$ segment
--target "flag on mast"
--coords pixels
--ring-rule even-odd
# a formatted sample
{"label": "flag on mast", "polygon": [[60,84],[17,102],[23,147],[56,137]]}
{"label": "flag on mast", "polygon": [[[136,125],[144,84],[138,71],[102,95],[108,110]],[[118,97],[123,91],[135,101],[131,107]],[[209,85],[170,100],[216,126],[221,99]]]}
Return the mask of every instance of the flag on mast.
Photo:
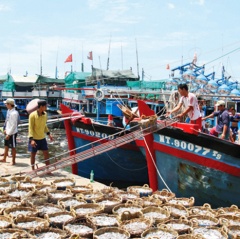
{"label": "flag on mast", "polygon": [[68,62],[72,62],[72,54],[70,54],[66,59],[64,63]]}
{"label": "flag on mast", "polygon": [[88,58],[86,59],[93,60],[93,58],[92,51],[90,51],[87,57]]}

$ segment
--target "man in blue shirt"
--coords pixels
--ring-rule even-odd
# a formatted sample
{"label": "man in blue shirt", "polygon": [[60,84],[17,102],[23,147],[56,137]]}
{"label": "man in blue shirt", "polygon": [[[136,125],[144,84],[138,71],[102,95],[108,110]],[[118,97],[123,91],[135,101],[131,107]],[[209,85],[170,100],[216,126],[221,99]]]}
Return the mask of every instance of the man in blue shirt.
{"label": "man in blue shirt", "polygon": [[210,134],[221,138],[222,139],[229,139],[229,135],[230,129],[229,130],[230,122],[230,117],[228,111],[225,107],[225,103],[223,100],[219,100],[215,106],[219,107],[218,108],[218,111],[216,111],[205,117],[201,120],[204,120],[208,118],[217,117],[217,125],[210,130]]}

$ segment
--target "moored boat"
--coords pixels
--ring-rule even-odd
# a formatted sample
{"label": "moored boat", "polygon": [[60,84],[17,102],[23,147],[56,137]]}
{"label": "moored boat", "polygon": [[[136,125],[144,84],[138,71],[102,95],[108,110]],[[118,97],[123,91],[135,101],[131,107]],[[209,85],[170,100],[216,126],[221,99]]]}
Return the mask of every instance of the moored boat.
{"label": "moored boat", "polygon": [[[151,169],[155,168],[155,173],[151,174],[150,185],[153,189],[162,189],[167,187],[179,197],[189,197],[194,196],[198,205],[208,202],[215,207],[221,206],[240,205],[240,193],[239,189],[240,181],[240,145],[206,134],[200,132],[195,124],[177,123],[153,133],[153,137],[143,138],[136,140],[137,145],[141,148],[142,153],[146,156],[146,160],[152,165]],[[156,113],[149,109],[143,101],[138,101],[140,115],[152,115]]]}

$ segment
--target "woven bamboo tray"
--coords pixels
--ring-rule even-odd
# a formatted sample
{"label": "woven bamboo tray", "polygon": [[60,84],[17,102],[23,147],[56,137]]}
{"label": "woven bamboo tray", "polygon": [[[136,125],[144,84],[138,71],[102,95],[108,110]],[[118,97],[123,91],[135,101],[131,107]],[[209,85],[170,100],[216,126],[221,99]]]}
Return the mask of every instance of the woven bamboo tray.
{"label": "woven bamboo tray", "polygon": [[[120,234],[122,239],[126,239],[130,238],[130,233],[125,230],[121,229],[117,227],[104,227],[106,228],[101,228],[95,231],[93,235],[93,237],[94,239],[105,238],[117,238],[113,236],[116,235],[114,234],[118,235]],[[116,237],[119,238],[121,237]]]}
{"label": "woven bamboo tray", "polygon": [[151,207],[147,207],[143,209],[142,208],[143,217],[153,220],[154,223],[157,224],[158,224],[170,219],[170,213],[167,208],[163,208],[150,206]]}
{"label": "woven bamboo tray", "polygon": [[97,228],[88,218],[84,217],[77,217],[64,223],[64,230],[66,230],[70,235],[74,235],[75,234],[81,236],[79,237],[87,238],[91,238],[93,237],[93,233]]}
{"label": "woven bamboo tray", "polygon": [[63,224],[70,220],[75,219],[76,217],[74,213],[72,212],[62,211],[64,212],[59,212],[51,214],[45,214],[44,217],[49,223],[51,227],[59,228],[61,229],[63,228]]}
{"label": "woven bamboo tray", "polygon": [[37,217],[24,217],[20,216],[15,219],[14,218],[14,223],[12,225],[13,228],[17,228],[27,230],[33,230],[38,227],[43,228],[49,228],[49,224],[47,220]]}
{"label": "woven bamboo tray", "polygon": [[167,200],[167,203],[172,204],[181,205],[185,207],[186,208],[193,207],[195,202],[195,198],[193,197],[189,197],[191,198],[174,198]]}
{"label": "woven bamboo tray", "polygon": [[72,208],[71,209],[72,212],[79,217],[85,216],[89,215],[102,213],[104,209],[104,207],[95,203],[85,203],[87,204],[82,204],[74,207]]}
{"label": "woven bamboo tray", "polygon": [[13,223],[12,218],[5,216],[0,216],[0,229],[9,228],[11,227]]}
{"label": "woven bamboo tray", "polygon": [[53,233],[55,237],[55,234],[59,239],[63,239],[68,238],[68,233],[65,231],[58,228],[35,228],[35,229],[31,231],[31,234],[36,236],[38,238],[42,236],[43,237],[44,235],[44,238],[49,238],[51,237],[51,233]]}
{"label": "woven bamboo tray", "polygon": [[[166,225],[173,230],[177,231],[179,235],[184,234],[191,233],[192,229],[192,225],[193,226],[191,221],[187,220],[187,218],[183,217],[179,218],[181,219],[171,219],[163,222],[163,224],[165,224]],[[162,224],[158,224],[158,227],[162,225]]]}
{"label": "woven bamboo tray", "polygon": [[194,227],[192,230],[192,234],[194,235],[198,234],[202,236],[204,238],[210,238],[209,235],[211,235],[211,238],[215,238],[228,239],[228,235],[221,229],[223,228],[215,227]]}
{"label": "woven bamboo tray", "polygon": [[44,217],[45,214],[51,214],[64,211],[64,210],[61,206],[54,204],[49,203],[39,206],[36,207],[36,208],[40,217]]}
{"label": "woven bamboo tray", "polygon": [[176,219],[180,218],[181,217],[187,217],[189,216],[189,212],[187,210],[183,205],[179,204],[178,205],[176,204],[164,204],[164,207],[167,207],[170,212],[171,216]]}
{"label": "woven bamboo tray", "polygon": [[4,198],[0,199],[0,214],[2,214],[5,209],[10,208],[14,205],[19,206],[21,205],[21,201],[19,199],[13,198]]}
{"label": "woven bamboo tray", "polygon": [[49,201],[50,203],[57,204],[58,200],[69,197],[72,197],[73,196],[73,192],[72,194],[69,190],[64,191],[60,190],[54,190],[56,191],[49,192],[48,195]]}
{"label": "woven bamboo tray", "polygon": [[57,179],[52,182],[52,184],[56,186],[57,188],[57,190],[66,190],[67,187],[71,186],[75,186],[75,182],[77,181],[73,178],[66,178],[62,179]]}
{"label": "woven bamboo tray", "polygon": [[143,232],[148,229],[152,226],[152,221],[151,219],[143,218],[134,218],[136,219],[128,220],[121,222],[120,227],[121,228],[127,231],[131,234],[131,237],[140,237]]}
{"label": "woven bamboo tray", "polygon": [[153,191],[149,186],[148,184],[144,184],[143,186],[131,186],[127,188],[128,193],[129,192],[133,192],[137,193],[140,197],[146,197],[152,195]]}
{"label": "woven bamboo tray", "polygon": [[104,208],[104,213],[112,213],[113,208],[116,206],[121,204],[122,200],[122,199],[118,197],[115,197],[111,198],[104,198],[96,200],[96,203],[103,206]]}
{"label": "woven bamboo tray", "polygon": [[158,191],[158,190],[153,193],[153,197],[156,198],[157,198],[164,202],[164,203],[174,198],[175,198],[175,194],[171,192],[170,192],[166,189],[162,189],[164,190]]}
{"label": "woven bamboo tray", "polygon": [[197,215],[195,216],[189,216],[188,219],[189,220],[192,222],[194,228],[195,227],[204,227],[215,226],[219,226],[219,220],[217,218],[207,215]]}
{"label": "woven bamboo tray", "polygon": [[66,210],[70,211],[71,207],[72,207],[83,204],[88,203],[84,200],[75,198],[76,197],[69,197],[65,198],[58,200],[58,205],[62,207]]}
{"label": "woven bamboo tray", "polygon": [[144,231],[141,236],[142,238],[151,239],[160,238],[158,239],[170,238],[172,239],[178,237],[178,233],[175,231],[169,228],[166,225],[162,225],[157,228],[151,228]]}
{"label": "woven bamboo tray", "polygon": [[93,186],[90,184],[86,185],[81,185],[75,186],[77,185],[73,186],[67,186],[67,190],[68,189],[75,195],[79,193],[89,193],[93,192]]}
{"label": "woven bamboo tray", "polygon": [[38,216],[38,212],[36,208],[28,207],[18,206],[14,206],[10,208],[4,210],[4,215],[9,217],[14,218],[18,217],[19,215],[31,217],[35,217]]}
{"label": "woven bamboo tray", "polygon": [[119,221],[117,217],[117,215],[112,215],[101,213],[103,214],[97,214],[89,215],[88,217],[91,222],[98,228],[105,227],[118,227],[120,225]]}

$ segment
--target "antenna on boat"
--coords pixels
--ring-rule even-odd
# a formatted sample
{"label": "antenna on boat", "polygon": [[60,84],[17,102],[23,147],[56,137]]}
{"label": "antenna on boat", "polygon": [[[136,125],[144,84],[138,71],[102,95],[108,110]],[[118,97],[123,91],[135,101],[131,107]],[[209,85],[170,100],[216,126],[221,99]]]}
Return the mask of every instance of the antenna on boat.
{"label": "antenna on boat", "polygon": [[122,69],[123,71],[123,55],[122,42],[121,43],[121,57]]}
{"label": "antenna on boat", "polygon": [[105,70],[109,70],[109,66],[110,52],[111,38],[111,34],[110,36],[109,45],[108,54],[107,65],[107,69]]}
{"label": "antenna on boat", "polygon": [[41,39],[40,46],[40,75],[42,75],[42,41]]}
{"label": "antenna on boat", "polygon": [[58,56],[59,44],[58,46],[56,58],[56,62],[55,75],[55,79],[58,79],[58,70],[57,66],[58,60]]}
{"label": "antenna on boat", "polygon": [[136,47],[136,51],[137,65],[137,71],[138,79],[140,79],[139,72],[139,68],[138,55],[137,42],[136,38],[135,40]]}
{"label": "antenna on boat", "polygon": [[83,61],[84,63],[83,50],[83,43],[82,45],[82,60],[81,67],[81,71],[84,72],[84,64]]}

